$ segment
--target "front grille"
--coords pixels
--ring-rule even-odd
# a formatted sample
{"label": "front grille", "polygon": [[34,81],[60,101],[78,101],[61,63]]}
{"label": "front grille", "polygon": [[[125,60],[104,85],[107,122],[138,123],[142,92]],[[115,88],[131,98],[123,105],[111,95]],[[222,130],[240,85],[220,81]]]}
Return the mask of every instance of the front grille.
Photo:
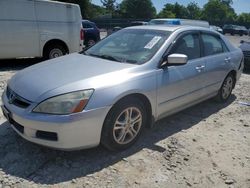
{"label": "front grille", "polygon": [[244,57],[246,58],[250,58],[250,51],[243,51]]}
{"label": "front grille", "polygon": [[17,106],[21,108],[28,108],[26,107],[30,106],[31,102],[23,98],[18,95],[12,90],[8,87],[7,86],[6,94],[9,101],[9,103],[10,103]]}

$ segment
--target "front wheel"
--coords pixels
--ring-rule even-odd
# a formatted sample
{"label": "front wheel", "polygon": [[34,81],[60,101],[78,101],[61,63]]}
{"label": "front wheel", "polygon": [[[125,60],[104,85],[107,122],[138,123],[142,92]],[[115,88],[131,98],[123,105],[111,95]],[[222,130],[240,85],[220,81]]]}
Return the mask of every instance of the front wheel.
{"label": "front wheel", "polygon": [[106,118],[103,127],[101,139],[101,144],[110,150],[123,150],[131,146],[138,138],[146,122],[146,113],[145,108],[142,102],[135,98],[130,98],[123,100],[117,104],[111,109]]}
{"label": "front wheel", "polygon": [[234,76],[231,74],[229,74],[225,79],[216,97],[217,101],[220,102],[226,102],[229,98],[232,92],[234,86],[235,80]]}

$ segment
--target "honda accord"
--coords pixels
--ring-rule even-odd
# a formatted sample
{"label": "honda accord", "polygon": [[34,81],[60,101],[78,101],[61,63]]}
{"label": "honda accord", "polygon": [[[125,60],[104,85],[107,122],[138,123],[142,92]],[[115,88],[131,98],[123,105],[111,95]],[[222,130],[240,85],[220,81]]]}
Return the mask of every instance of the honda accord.
{"label": "honda accord", "polygon": [[70,150],[93,147],[101,144],[110,150],[123,150],[132,145],[139,137],[144,127],[151,127],[155,121],[205,100],[214,97],[221,102],[227,101],[243,69],[243,55],[241,50],[235,47],[222,35],[207,28],[186,26],[152,26],[148,25],[125,28],[113,34],[81,53],[76,53],[43,62],[20,71],[9,81],[2,97],[3,103],[2,107],[3,113],[15,131],[24,138],[32,142],[57,149]]}

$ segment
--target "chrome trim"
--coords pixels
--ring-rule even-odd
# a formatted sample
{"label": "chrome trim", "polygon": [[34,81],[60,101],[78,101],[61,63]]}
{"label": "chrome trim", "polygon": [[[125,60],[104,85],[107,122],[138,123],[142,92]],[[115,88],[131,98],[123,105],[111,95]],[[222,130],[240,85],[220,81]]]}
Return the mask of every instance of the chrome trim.
{"label": "chrome trim", "polygon": [[6,91],[6,95],[8,99],[9,104],[13,104],[13,105],[23,108],[27,108],[30,104],[31,106],[31,101],[30,101],[26,99],[25,99],[17,94],[12,90],[8,87],[7,87]]}

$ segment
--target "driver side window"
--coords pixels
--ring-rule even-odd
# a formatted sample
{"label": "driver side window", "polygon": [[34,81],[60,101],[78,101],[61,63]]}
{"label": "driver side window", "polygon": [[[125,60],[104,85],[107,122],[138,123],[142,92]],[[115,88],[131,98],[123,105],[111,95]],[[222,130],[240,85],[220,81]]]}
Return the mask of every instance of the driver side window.
{"label": "driver side window", "polygon": [[178,39],[177,40],[170,52],[170,54],[183,54],[187,55],[188,59],[188,60],[197,59],[195,58],[200,58],[200,50],[199,35],[194,33],[192,34],[187,34],[183,36],[182,36]]}

